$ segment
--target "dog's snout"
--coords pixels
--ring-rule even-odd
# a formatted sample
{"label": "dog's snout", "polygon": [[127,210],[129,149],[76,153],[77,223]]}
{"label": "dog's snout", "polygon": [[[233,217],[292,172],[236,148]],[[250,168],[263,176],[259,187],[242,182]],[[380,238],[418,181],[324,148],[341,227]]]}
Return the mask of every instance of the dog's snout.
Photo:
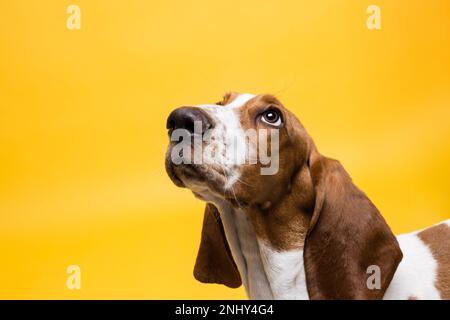
{"label": "dog's snout", "polygon": [[203,135],[205,131],[212,127],[212,121],[208,114],[202,110],[198,108],[192,107],[180,107],[171,112],[167,120],[166,128],[172,131],[176,129],[185,129],[192,133],[198,133],[194,131],[198,130],[201,132],[197,132]]}

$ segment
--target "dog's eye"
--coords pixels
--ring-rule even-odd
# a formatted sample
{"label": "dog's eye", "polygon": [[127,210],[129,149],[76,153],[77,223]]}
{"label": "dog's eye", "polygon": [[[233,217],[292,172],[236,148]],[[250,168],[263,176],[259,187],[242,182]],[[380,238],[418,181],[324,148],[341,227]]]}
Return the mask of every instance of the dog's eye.
{"label": "dog's eye", "polygon": [[262,114],[261,119],[264,122],[272,126],[280,126],[282,122],[282,120],[278,110],[274,109],[270,109],[268,110],[267,110]]}

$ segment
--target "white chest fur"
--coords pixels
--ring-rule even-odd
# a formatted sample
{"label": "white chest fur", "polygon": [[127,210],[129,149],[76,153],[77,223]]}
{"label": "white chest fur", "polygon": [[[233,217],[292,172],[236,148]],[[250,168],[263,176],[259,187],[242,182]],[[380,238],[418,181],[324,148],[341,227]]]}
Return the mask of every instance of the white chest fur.
{"label": "white chest fur", "polygon": [[274,250],[269,246],[260,240],[259,245],[261,256],[266,274],[270,284],[274,298],[277,299],[291,299],[304,300],[309,299],[306,286],[306,282],[303,261],[303,250],[278,251]]}
{"label": "white chest fur", "polygon": [[222,203],[219,209],[224,226],[225,233],[248,295],[250,299],[308,299],[303,262],[303,257],[302,250],[294,250],[281,252],[275,250],[269,245],[257,237],[251,223],[248,219],[245,213],[239,210],[235,210],[230,206]]}

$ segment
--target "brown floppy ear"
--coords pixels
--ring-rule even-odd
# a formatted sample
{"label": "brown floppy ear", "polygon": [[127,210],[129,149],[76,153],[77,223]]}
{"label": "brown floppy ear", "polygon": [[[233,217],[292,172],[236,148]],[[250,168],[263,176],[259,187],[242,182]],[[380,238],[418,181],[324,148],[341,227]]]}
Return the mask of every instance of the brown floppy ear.
{"label": "brown floppy ear", "polygon": [[[311,299],[381,299],[384,295],[402,258],[402,253],[395,237],[377,209],[362,191],[353,184],[350,177],[338,161],[326,158],[314,151],[310,159],[310,165],[311,175],[316,192],[315,206],[310,227],[305,240],[304,255],[304,261],[308,292]],[[381,281],[375,287],[367,284],[369,276],[369,284],[373,284],[371,275],[375,275],[372,270],[367,268],[374,265],[379,267]]]}
{"label": "brown floppy ear", "polygon": [[194,269],[194,277],[199,281],[205,283],[214,283],[223,284],[232,288],[237,288],[242,284],[240,275],[232,256],[224,230],[220,215],[216,207],[209,203],[206,205],[202,230],[201,241]]}

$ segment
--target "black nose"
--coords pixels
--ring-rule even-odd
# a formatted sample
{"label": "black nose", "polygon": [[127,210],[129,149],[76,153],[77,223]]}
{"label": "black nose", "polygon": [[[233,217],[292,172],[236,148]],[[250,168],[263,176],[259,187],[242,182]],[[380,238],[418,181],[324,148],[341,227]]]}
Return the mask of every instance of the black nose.
{"label": "black nose", "polygon": [[170,131],[177,129],[187,129],[190,133],[194,133],[195,127],[195,123],[198,123],[197,127],[201,128],[201,134],[203,135],[205,131],[212,127],[212,122],[208,114],[202,110],[198,108],[192,107],[180,107],[171,112],[167,120],[166,128]]}

